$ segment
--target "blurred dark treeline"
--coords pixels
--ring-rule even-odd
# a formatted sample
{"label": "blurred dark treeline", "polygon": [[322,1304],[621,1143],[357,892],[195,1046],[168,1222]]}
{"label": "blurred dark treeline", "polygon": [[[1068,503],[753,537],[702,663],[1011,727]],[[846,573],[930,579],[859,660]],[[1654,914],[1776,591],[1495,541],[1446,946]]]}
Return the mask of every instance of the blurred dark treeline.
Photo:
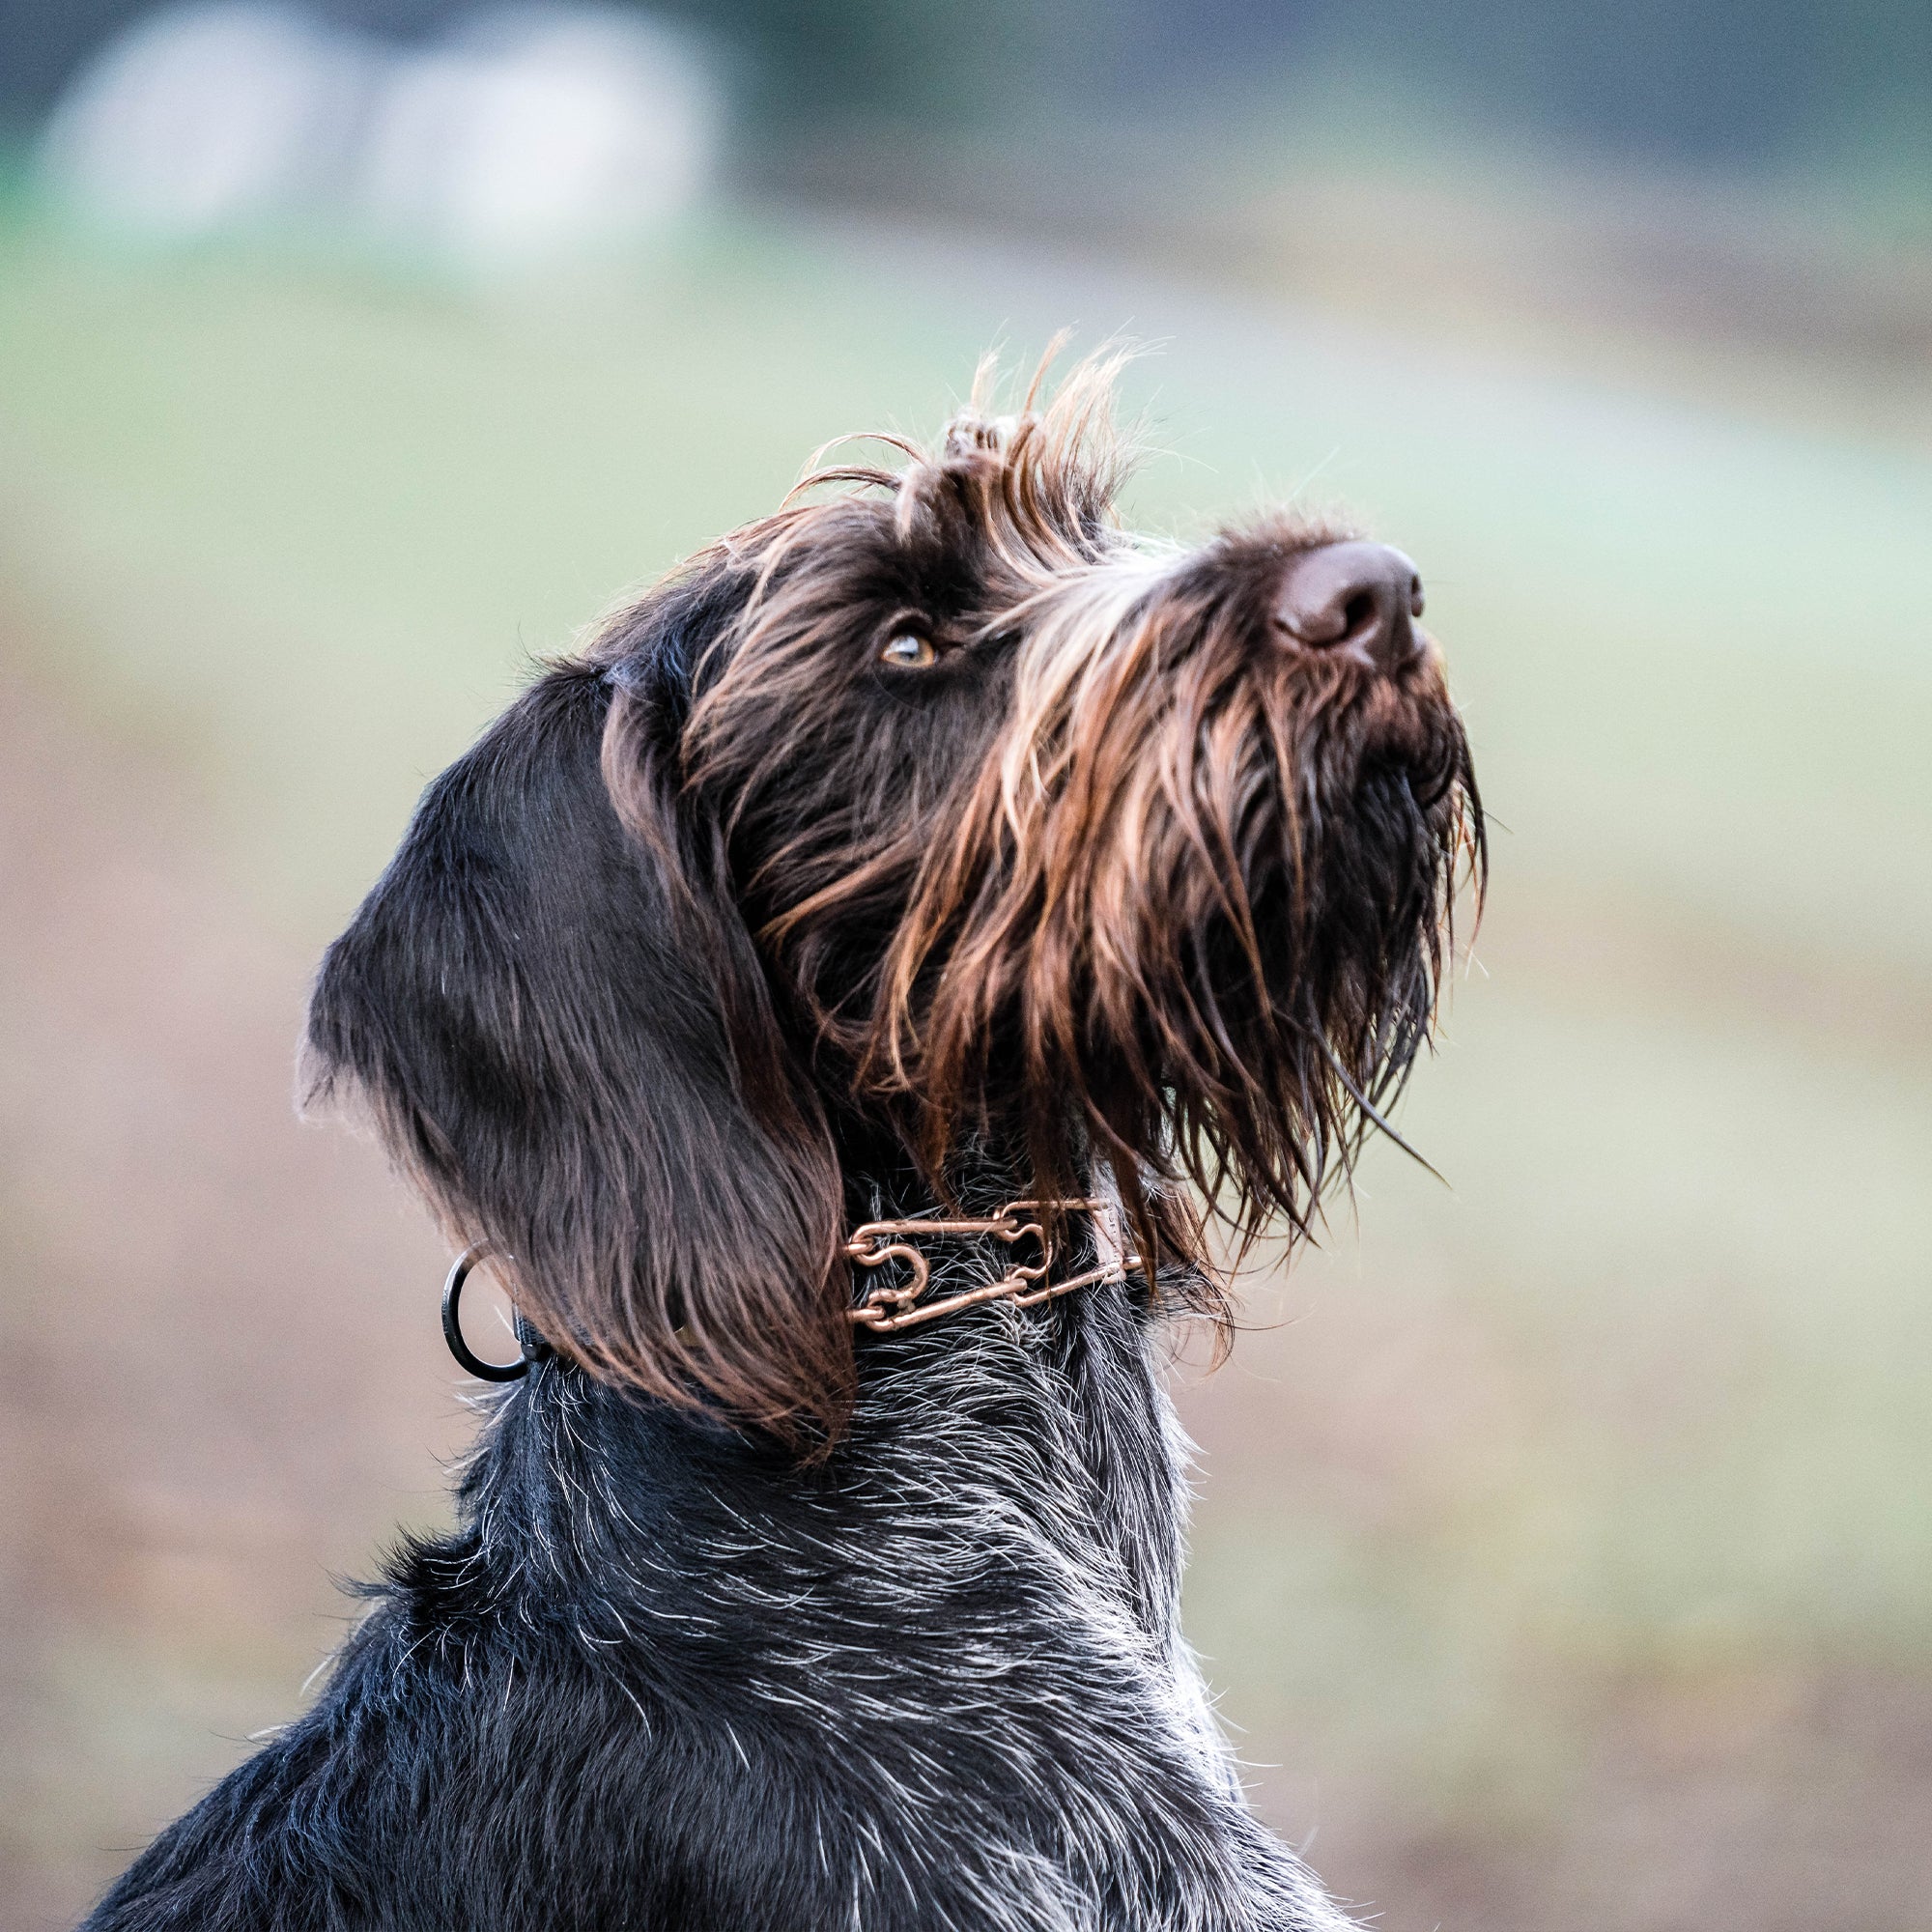
{"label": "blurred dark treeline", "polygon": [[[1480,128],[1572,144],[1589,154],[1732,167],[1788,167],[1861,156],[1889,169],[1932,170],[1932,8],[1922,0],[1626,0],[1614,7],[1517,0],[665,0],[654,9],[706,30],[735,61],[746,130],[767,155],[838,128],[918,125],[939,132],[1047,118],[1113,120],[1150,111],[1227,110],[1231,94],[1277,92],[1319,75],[1342,76],[1397,104],[1413,101]],[[28,129],[80,60],[113,29],[145,10],[145,0],[0,0],[0,117]],[[341,21],[407,36],[436,31],[469,0],[323,0],[317,11]]]}

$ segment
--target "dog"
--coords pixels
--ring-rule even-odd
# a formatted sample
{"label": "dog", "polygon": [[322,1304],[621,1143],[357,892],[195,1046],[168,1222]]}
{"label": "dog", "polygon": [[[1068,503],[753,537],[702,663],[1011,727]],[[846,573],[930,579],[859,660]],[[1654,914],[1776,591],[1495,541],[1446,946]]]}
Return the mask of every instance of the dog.
{"label": "dog", "polygon": [[1220,1254],[1276,1225],[1303,1234],[1431,1034],[1461,881],[1485,867],[1472,761],[1408,559],[1338,525],[1273,513],[1189,550],[1129,538],[1114,508],[1135,450],[1112,405],[1122,354],[1107,350],[997,417],[990,363],[937,446],[816,469],[779,512],[707,548],[551,668],[427,791],[395,860],[324,960],[307,1022],[309,1097],[361,1104],[467,1259],[489,1256],[512,1292],[525,1347],[459,1479],[455,1528],[395,1554],[316,1701],[142,1854],[86,1922],[98,1932],[1329,1932],[1350,1921],[1248,1807],[1179,1623],[1186,1448],[1161,1389],[1162,1351],[1180,1321],[1231,1321]]}

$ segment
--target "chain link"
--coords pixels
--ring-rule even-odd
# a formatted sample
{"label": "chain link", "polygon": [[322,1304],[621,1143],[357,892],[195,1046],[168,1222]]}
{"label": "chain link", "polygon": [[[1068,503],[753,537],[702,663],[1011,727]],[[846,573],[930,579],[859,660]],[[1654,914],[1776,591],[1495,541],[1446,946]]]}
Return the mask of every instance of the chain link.
{"label": "chain link", "polygon": [[[847,1311],[848,1321],[877,1334],[903,1330],[973,1306],[1005,1299],[1017,1307],[1031,1307],[1094,1282],[1119,1281],[1141,1264],[1139,1256],[1125,1254],[1111,1204],[1091,1198],[1049,1201],[1019,1200],[1007,1203],[993,1217],[977,1219],[920,1218],[867,1222],[854,1231],[843,1251],[860,1268],[877,1268],[894,1260],[906,1264],[912,1278],[904,1287],[880,1286],[871,1289],[861,1305]],[[921,1237],[954,1239],[995,1237],[1009,1248],[1029,1237],[1039,1244],[1040,1260],[1036,1265],[1015,1262],[1001,1279],[925,1304],[931,1270],[927,1257],[913,1243]],[[1056,1282],[1047,1279],[1055,1252],[1038,1216],[1083,1211],[1095,1216],[1101,1246],[1114,1257],[1077,1275]]]}

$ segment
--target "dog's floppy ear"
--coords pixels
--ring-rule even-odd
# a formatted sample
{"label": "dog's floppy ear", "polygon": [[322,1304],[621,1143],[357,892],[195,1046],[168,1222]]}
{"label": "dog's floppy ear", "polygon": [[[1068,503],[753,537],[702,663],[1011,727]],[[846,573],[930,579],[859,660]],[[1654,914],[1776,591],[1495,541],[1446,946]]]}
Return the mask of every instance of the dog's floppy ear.
{"label": "dog's floppy ear", "polygon": [[839,1173],[823,1117],[791,1067],[754,951],[699,833],[680,830],[664,760],[625,784],[622,820],[601,772],[607,727],[634,738],[657,699],[622,692],[595,663],[551,670],[427,791],[398,855],[323,963],[308,1020],[311,1099],[350,1086],[369,1098],[391,1151],[425,1189],[454,1239],[489,1242],[507,1271],[523,1311],[556,1348],[605,1377],[680,1403],[706,1401],[794,1440],[828,1440],[849,1407],[853,1367],[840,1244]]}

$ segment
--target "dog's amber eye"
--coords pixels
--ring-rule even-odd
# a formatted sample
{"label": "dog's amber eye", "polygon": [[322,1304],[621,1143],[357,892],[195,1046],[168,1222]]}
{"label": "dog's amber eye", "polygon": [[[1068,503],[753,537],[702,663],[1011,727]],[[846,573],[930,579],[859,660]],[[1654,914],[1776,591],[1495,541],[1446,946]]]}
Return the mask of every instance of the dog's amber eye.
{"label": "dog's amber eye", "polygon": [[884,644],[879,653],[881,662],[900,668],[923,668],[932,666],[936,661],[937,654],[933,645],[927,639],[913,633],[901,633],[894,636]]}

